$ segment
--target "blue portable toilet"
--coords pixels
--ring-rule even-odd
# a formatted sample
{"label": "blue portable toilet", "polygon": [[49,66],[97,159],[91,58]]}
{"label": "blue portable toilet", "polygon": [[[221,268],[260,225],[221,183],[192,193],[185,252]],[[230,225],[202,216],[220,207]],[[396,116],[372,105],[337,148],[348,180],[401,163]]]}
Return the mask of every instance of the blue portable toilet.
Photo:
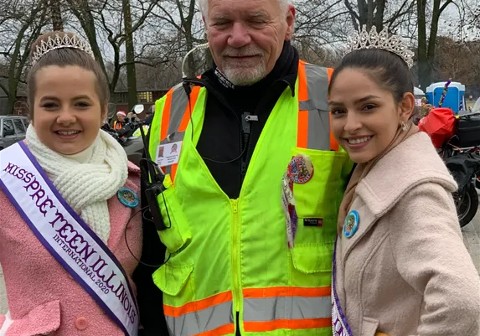
{"label": "blue portable toilet", "polygon": [[[442,107],[446,107],[451,108],[454,112],[456,114],[465,108],[465,102],[464,98],[465,92],[465,86],[458,82],[451,82],[448,87],[447,93],[445,97],[443,102]],[[429,103],[436,107],[439,107],[439,103],[446,81],[433,83],[426,88],[426,96]]]}

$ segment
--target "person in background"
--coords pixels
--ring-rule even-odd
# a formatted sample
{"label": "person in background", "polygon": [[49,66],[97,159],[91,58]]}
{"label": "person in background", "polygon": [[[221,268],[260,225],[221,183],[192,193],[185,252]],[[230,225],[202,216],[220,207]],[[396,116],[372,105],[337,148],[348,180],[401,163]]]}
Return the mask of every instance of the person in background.
{"label": "person in background", "polygon": [[333,295],[333,321],[334,335],[480,335],[480,279],[463,241],[452,195],[457,186],[435,149],[428,135],[419,131],[410,119],[414,110],[413,80],[409,69],[413,55],[397,36],[390,36],[384,31],[378,34],[373,27],[369,33],[364,28],[352,41],[353,50],[344,57],[333,73],[329,88],[329,102],[332,128],[336,139],[345,149],[356,165],[340,207],[338,222],[338,235],[335,252],[332,291]]}
{"label": "person in background", "polygon": [[145,115],[144,124],[149,126],[151,123],[153,119],[154,114],[154,110],[155,106],[153,104],[152,107],[148,108],[145,113],[146,113]]}
{"label": "person in background", "polygon": [[3,269],[8,299],[8,313],[0,315],[0,335],[56,335],[60,336],[83,335],[137,335],[139,318],[135,300],[135,289],[130,278],[141,252],[142,237],[140,216],[131,217],[138,208],[139,169],[128,162],[125,152],[117,141],[100,129],[106,115],[109,98],[108,83],[87,42],[72,33],[50,32],[40,36],[31,47],[31,67],[28,77],[27,97],[32,121],[27,130],[26,140],[2,150],[0,157],[0,207],[2,215],[0,222],[0,263]]}
{"label": "person in background", "polygon": [[133,123],[140,122],[140,119],[135,112],[132,111],[127,114],[126,122],[127,121],[129,123]]}
{"label": "person in background", "polygon": [[[144,260],[150,264],[163,264],[153,274],[154,287],[150,286],[152,270],[137,273],[137,283],[144,334],[185,336],[190,335],[331,335],[331,308],[330,295],[332,250],[336,233],[337,211],[352,164],[331,136],[326,96],[330,69],[302,62],[291,42],[295,20],[295,8],[289,0],[204,0],[199,2],[206,28],[208,43],[215,64],[199,78],[187,79],[158,101],[149,134],[148,150],[151,158],[164,172],[143,178],[147,195],[155,195],[157,201],[150,203],[150,210],[158,208],[162,219],[144,223]],[[158,243],[158,233],[166,250],[166,255]]]}
{"label": "person in background", "polygon": [[118,111],[116,114],[116,120],[113,121],[113,125],[112,126],[115,131],[119,131],[120,130],[124,127],[126,123],[126,119],[127,115],[124,111]]}

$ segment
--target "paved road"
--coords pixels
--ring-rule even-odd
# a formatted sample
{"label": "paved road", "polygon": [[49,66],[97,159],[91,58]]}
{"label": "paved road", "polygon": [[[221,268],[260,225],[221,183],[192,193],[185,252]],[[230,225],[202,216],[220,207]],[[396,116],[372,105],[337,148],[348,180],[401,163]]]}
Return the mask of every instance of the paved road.
{"label": "paved road", "polygon": [[464,227],[462,229],[465,244],[471,255],[475,265],[480,275],[480,211],[476,211],[478,212],[472,221]]}

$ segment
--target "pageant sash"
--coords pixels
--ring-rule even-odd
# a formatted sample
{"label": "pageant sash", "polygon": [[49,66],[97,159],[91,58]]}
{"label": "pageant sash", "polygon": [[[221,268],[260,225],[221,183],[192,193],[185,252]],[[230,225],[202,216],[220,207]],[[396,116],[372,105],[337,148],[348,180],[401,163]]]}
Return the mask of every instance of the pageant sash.
{"label": "pageant sash", "polygon": [[333,336],[353,336],[351,329],[344,314],[337,294],[336,287],[336,251],[337,243],[335,242],[333,257],[332,280],[331,292],[332,306],[332,326]]}
{"label": "pageant sash", "polygon": [[0,186],[38,239],[51,254],[72,276],[121,329],[129,336],[137,335],[139,318],[136,303],[126,276],[122,267],[111,251],[61,196],[37,161],[24,143],[20,142],[8,147],[0,152]]}

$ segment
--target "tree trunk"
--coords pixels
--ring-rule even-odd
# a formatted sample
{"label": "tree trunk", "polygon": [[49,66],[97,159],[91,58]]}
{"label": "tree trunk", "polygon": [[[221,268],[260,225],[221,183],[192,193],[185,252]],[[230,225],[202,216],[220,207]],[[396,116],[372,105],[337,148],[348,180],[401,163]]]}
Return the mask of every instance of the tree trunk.
{"label": "tree trunk", "polygon": [[[107,77],[108,78],[104,61],[102,57],[102,53],[98,44],[97,39],[97,34],[96,30],[95,23],[89,4],[89,0],[67,0],[68,3],[72,11],[77,18],[84,31],[89,42],[96,60],[100,65],[100,66]],[[115,92],[114,91],[114,87],[110,86],[111,93]]]}
{"label": "tree trunk", "polygon": [[418,33],[418,76],[421,88],[425,90],[427,86],[431,84],[433,80],[433,66],[435,59],[435,47],[437,38],[439,19],[442,13],[445,9],[453,0],[446,0],[443,4],[441,0],[434,0],[433,2],[432,17],[430,29],[430,35],[427,41],[425,15],[426,17],[426,8],[427,0],[417,0]]}
{"label": "tree trunk", "polygon": [[427,86],[431,83],[431,67],[428,61],[427,54],[427,46],[426,23],[425,15],[426,9],[426,0],[417,0],[417,7],[418,29],[418,53],[417,51],[418,76],[421,90],[425,90]]}
{"label": "tree trunk", "polygon": [[122,0],[122,4],[124,20],[125,32],[126,63],[127,75],[128,104],[129,110],[138,102],[137,95],[136,77],[135,64],[135,59],[133,42],[132,21],[131,17],[130,4],[129,0]]}
{"label": "tree trunk", "polygon": [[[374,25],[379,33],[383,28],[384,19],[385,11],[385,6],[386,0],[357,0],[358,13],[355,13],[353,8],[351,4],[347,1],[344,2],[348,11],[353,19],[354,19],[354,27],[359,31],[365,25],[368,32]],[[355,20],[358,20],[358,28],[357,23]]]}
{"label": "tree trunk", "polygon": [[61,0],[50,0],[48,5],[50,9],[51,17],[53,28],[54,31],[63,31],[64,29],[63,21],[61,13]]}
{"label": "tree trunk", "polygon": [[[13,114],[15,105],[17,98],[18,86],[20,82],[29,56],[29,52],[22,52],[22,51],[26,44],[27,51],[40,32],[43,26],[46,22],[46,7],[44,1],[38,1],[37,7],[33,8],[28,17],[25,19],[16,39],[8,68],[8,88],[6,93],[8,98],[7,107],[7,114]],[[27,36],[25,33],[30,29],[32,30],[31,34]],[[38,20],[38,25],[34,24],[35,20]]]}

